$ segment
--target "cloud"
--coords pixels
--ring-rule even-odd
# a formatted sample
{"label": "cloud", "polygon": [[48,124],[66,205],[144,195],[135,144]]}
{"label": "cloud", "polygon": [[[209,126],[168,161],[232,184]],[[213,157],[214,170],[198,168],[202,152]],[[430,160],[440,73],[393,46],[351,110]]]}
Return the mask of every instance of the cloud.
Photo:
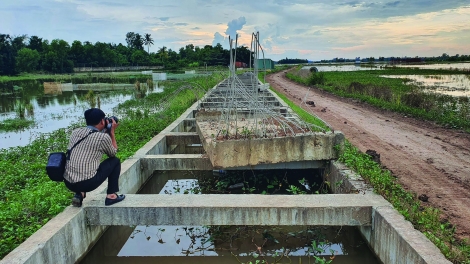
{"label": "cloud", "polygon": [[140,0],[138,5],[131,3],[127,0],[40,0],[41,4],[31,4],[29,0],[1,0],[0,11],[1,33],[13,35],[36,35],[44,39],[65,39],[69,44],[75,40],[95,42],[125,43],[125,33],[133,31],[140,34],[151,33],[155,43],[149,50],[154,51],[163,46],[176,50],[189,44],[200,46],[220,43],[228,49],[228,34],[233,38],[239,33],[239,45],[250,46],[252,33],[259,31],[261,44],[267,56],[275,60],[287,57],[304,57],[310,59],[326,59],[336,57],[402,56],[453,54],[468,54],[468,43],[470,43],[470,25],[467,20],[470,15],[470,3],[466,0],[447,0],[443,1],[427,0],[270,0],[263,1],[243,0],[232,1],[223,0],[178,0],[167,3],[151,0]]}
{"label": "cloud", "polygon": [[214,39],[212,43],[212,46],[216,46],[219,43],[223,45],[221,46],[227,46],[223,44],[225,44],[225,37],[218,32],[217,31],[214,35]]}
{"label": "cloud", "polygon": [[227,25],[228,26],[226,32],[225,30],[225,34],[229,36],[234,40],[238,30],[241,30],[246,23],[246,21],[245,17],[240,17],[237,19],[235,19],[229,22]]}
{"label": "cloud", "polygon": [[397,7],[400,3],[400,1],[395,1],[393,2],[389,2],[384,5],[387,7]]}
{"label": "cloud", "polygon": [[[238,19],[234,19],[231,21],[227,23],[227,28],[225,32],[225,36],[218,32],[215,33],[214,36],[212,43],[213,46],[217,45],[217,43],[221,43],[224,48],[228,48],[230,46],[226,43],[228,38],[229,37],[234,40],[238,32],[237,31],[241,30],[246,23],[246,18],[244,17],[239,17]],[[241,43],[238,44],[241,45]]]}

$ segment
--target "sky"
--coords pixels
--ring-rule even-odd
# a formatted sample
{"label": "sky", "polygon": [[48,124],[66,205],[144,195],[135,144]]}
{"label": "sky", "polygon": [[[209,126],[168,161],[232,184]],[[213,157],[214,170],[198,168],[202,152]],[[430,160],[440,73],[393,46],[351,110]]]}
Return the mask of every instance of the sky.
{"label": "sky", "polygon": [[391,57],[439,56],[445,53],[450,55],[461,54],[470,55],[470,0],[388,0],[378,1],[330,0],[326,1],[312,0],[239,0],[235,1],[223,0],[133,0],[0,0],[0,34],[37,36],[46,40],[63,39],[71,45],[74,40],[84,41],[126,44],[125,37],[127,32],[150,34],[154,41],[154,45],[150,47],[150,52],[155,52],[163,46],[176,51],[189,44],[200,47],[221,43],[225,48],[229,47],[229,35],[233,40],[238,33],[238,44],[250,48],[253,34],[259,32],[260,42],[265,58],[276,60],[287,58],[296,58],[316,61],[324,59],[366,57]]}

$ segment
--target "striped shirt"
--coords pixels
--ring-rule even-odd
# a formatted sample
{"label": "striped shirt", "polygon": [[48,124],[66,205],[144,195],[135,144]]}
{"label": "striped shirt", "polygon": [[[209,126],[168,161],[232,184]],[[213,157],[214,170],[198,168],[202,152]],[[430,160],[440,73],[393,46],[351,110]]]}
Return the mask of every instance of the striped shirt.
{"label": "striped shirt", "polygon": [[[107,154],[108,157],[115,157],[117,150],[112,144],[111,137],[106,133],[96,132],[91,134],[85,139],[82,141],[71,151],[70,158],[66,163],[66,167],[64,177],[68,182],[73,183],[83,181],[94,177],[99,167],[103,154]],[[69,149],[77,142],[89,134],[92,130],[86,126],[82,128],[78,128],[73,131],[70,138],[68,149]]]}

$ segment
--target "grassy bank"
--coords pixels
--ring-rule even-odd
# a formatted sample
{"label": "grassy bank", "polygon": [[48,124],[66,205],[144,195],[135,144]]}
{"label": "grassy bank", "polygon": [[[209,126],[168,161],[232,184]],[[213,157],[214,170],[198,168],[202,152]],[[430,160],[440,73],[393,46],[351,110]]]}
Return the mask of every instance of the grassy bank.
{"label": "grassy bank", "polygon": [[395,68],[377,71],[331,72],[312,73],[310,76],[302,77],[298,68],[291,71],[285,75],[293,81],[306,85],[314,85],[322,89],[342,97],[352,98],[366,102],[374,106],[423,119],[437,122],[447,127],[463,129],[470,132],[470,101],[468,97],[456,97],[435,93],[426,93],[419,87],[412,85],[406,83],[410,80],[402,79],[382,78],[380,75],[432,75],[455,74],[456,72],[452,70],[427,70]]}
{"label": "grassy bank", "polygon": [[[436,208],[424,205],[417,199],[417,195],[404,189],[397,181],[390,171],[383,169],[380,164],[373,161],[370,156],[363,153],[347,141],[344,150],[339,160],[359,174],[373,187],[375,191],[386,199],[417,229],[427,236],[452,263],[470,263],[470,241],[457,241],[455,234],[455,229],[450,223],[441,221],[441,212]],[[425,109],[415,108],[408,106],[401,106],[400,96],[417,88],[404,85],[401,80],[379,78],[376,73],[368,72],[340,72],[330,73],[324,72],[325,83],[316,86],[341,96],[359,99],[376,106],[408,114],[412,114],[418,117],[427,117],[431,120],[442,122],[448,125],[460,124],[463,128],[468,129],[458,117],[458,113],[442,119],[433,118],[424,114]],[[365,92],[360,92],[352,90],[348,90],[352,82],[368,87],[380,87],[376,89],[385,89],[391,92],[393,100],[384,100]],[[291,73],[287,76],[297,82],[308,85],[308,78],[302,78],[295,74]],[[443,110],[443,114],[450,110]]]}
{"label": "grassy bank", "polygon": [[373,187],[375,192],[381,195],[386,199],[404,216],[406,220],[410,221],[416,229],[420,231],[434,243],[448,259],[454,263],[470,263],[470,241],[457,241],[455,238],[455,229],[450,223],[441,221],[441,212],[437,209],[430,206],[425,206],[417,199],[417,195],[404,189],[397,181],[390,171],[383,169],[380,164],[373,161],[370,156],[361,152],[349,142],[346,142],[344,151],[339,160],[364,178]]}
{"label": "grassy bank", "polygon": [[[84,126],[84,121],[70,125],[65,129],[60,129],[50,133],[41,135],[28,146],[0,150],[0,170],[2,174],[0,180],[0,225],[2,229],[0,233],[0,258],[2,258],[70,204],[72,194],[63,184],[50,181],[45,172],[45,166],[47,162],[48,152],[63,151],[67,148],[68,137],[73,129],[80,126]],[[164,82],[165,89],[163,93],[153,94],[143,98],[128,101],[116,107],[115,113],[119,113],[120,123],[116,136],[119,147],[118,157],[123,161],[132,155],[146,143],[177,118],[196,101],[196,93],[199,98],[210,88],[223,79],[223,75],[215,74],[210,77],[199,77],[183,82]],[[188,87],[198,87],[198,89],[179,89],[183,86]],[[164,111],[156,111],[157,106],[162,106]]]}
{"label": "grassy bank", "polygon": [[16,76],[0,76],[0,84],[5,84],[9,83],[14,84],[21,84],[21,82],[29,81],[44,82],[74,83],[75,84],[98,83],[121,83],[132,84],[137,81],[144,82],[148,79],[152,79],[151,75],[144,75],[139,72],[124,72],[122,73],[106,72],[104,73],[88,73],[66,74],[58,74],[54,75],[48,74],[23,74]]}

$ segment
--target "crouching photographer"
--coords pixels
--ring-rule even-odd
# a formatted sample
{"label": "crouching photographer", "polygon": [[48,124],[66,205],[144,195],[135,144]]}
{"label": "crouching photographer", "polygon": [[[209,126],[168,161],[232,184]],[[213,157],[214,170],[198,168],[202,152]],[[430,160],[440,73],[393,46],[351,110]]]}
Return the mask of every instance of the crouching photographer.
{"label": "crouching photographer", "polygon": [[[120,174],[121,166],[120,160],[116,156],[118,148],[115,137],[115,130],[118,126],[118,120],[116,117],[106,118],[104,112],[97,108],[92,108],[85,111],[84,115],[87,126],[73,130],[69,142],[68,149],[73,151],[67,151],[67,159],[64,176],[64,182],[67,188],[76,193],[72,199],[72,205],[76,207],[81,207],[87,192],[97,189],[107,178],[108,182],[107,194],[105,200],[106,206],[123,201],[126,195],[121,194],[117,194],[119,187],[118,183]],[[100,163],[103,154],[107,154],[108,158]]]}

